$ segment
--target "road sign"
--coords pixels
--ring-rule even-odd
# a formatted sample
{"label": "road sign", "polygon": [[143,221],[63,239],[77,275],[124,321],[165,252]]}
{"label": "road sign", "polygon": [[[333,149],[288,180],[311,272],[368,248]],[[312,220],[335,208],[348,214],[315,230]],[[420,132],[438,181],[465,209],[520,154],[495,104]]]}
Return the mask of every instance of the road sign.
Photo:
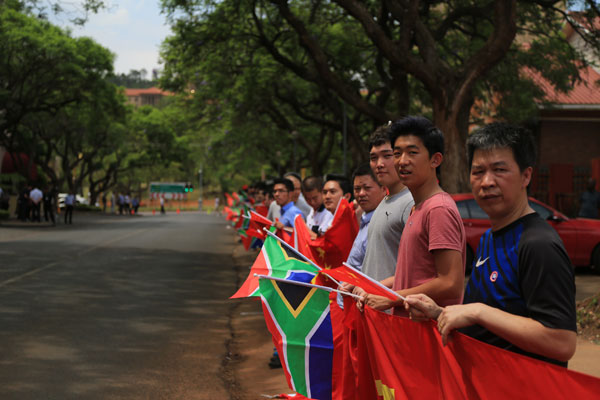
{"label": "road sign", "polygon": [[185,193],[186,183],[184,182],[150,182],[150,193]]}

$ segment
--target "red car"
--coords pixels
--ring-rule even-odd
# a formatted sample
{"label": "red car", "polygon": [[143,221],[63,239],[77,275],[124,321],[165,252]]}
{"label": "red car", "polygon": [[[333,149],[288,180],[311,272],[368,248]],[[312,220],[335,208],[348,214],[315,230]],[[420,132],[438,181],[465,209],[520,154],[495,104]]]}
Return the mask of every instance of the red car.
{"label": "red car", "polygon": [[[530,206],[557,231],[574,266],[593,266],[596,270],[600,270],[600,220],[580,218],[570,218],[549,206],[535,199],[529,197]],[[473,195],[469,194],[456,194],[452,196],[456,203],[464,224],[467,238],[467,273],[470,271],[474,255],[482,235],[491,226],[487,215],[477,204]]]}

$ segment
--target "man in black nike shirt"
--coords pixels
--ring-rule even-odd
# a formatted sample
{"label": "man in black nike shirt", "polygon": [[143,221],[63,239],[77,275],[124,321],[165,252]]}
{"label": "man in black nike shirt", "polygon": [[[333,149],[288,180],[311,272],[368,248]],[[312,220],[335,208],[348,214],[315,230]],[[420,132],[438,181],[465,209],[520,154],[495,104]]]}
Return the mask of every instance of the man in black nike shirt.
{"label": "man in black nike shirt", "polygon": [[425,295],[408,296],[406,306],[414,319],[432,318],[437,320],[443,343],[447,342],[449,333],[455,329],[480,340],[505,349],[564,366],[575,352],[576,338],[575,286],[573,269],[562,242],[555,230],[530,207],[527,196],[527,187],[530,181],[536,154],[533,138],[527,131],[507,124],[495,123],[481,129],[469,137],[467,144],[472,192],[477,202],[490,218],[491,228],[481,237],[471,276],[465,292],[464,304],[441,308]]}

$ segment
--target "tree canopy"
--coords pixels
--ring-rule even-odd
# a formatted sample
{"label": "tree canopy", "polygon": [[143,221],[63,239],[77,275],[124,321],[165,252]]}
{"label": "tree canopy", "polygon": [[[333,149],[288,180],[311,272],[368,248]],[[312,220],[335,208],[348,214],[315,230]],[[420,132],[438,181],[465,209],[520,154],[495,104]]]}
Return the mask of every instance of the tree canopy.
{"label": "tree canopy", "polygon": [[376,126],[409,114],[419,113],[430,117],[445,133],[447,145],[441,180],[446,189],[453,192],[467,189],[467,170],[464,146],[471,120],[471,110],[476,101],[487,103],[497,96],[503,100],[493,107],[495,118],[524,118],[534,111],[534,102],[543,96],[523,70],[527,69],[541,74],[560,90],[567,90],[578,75],[578,68],[586,62],[582,54],[569,46],[562,32],[565,23],[572,23],[591,45],[596,45],[598,37],[591,20],[599,15],[594,1],[587,1],[576,19],[565,10],[565,3],[557,1],[484,1],[466,0],[444,1],[376,1],[336,0],[329,2],[310,0],[162,0],[163,8],[169,15],[174,34],[164,42],[162,54],[166,65],[162,83],[172,89],[193,93],[198,113],[206,124],[221,124],[213,119],[216,112],[225,115],[248,136],[256,137],[268,130],[289,144],[277,148],[278,141],[270,141],[260,154],[266,161],[277,156],[277,151],[287,152],[290,143],[299,142],[304,150],[302,164],[317,173],[333,165],[310,160],[328,158],[339,165],[339,151],[331,153],[327,145],[320,145],[319,135],[323,133],[323,143],[339,143],[345,113],[349,147],[355,163],[365,159],[365,139]]}

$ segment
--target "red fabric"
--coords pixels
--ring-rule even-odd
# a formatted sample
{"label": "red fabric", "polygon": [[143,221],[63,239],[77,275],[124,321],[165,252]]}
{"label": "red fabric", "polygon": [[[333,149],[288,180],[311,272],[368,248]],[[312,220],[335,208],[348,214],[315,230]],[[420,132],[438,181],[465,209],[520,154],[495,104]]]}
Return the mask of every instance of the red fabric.
{"label": "red fabric", "polygon": [[225,195],[227,203],[228,206],[231,207],[234,205],[234,201],[230,194],[229,193],[225,193]]}
{"label": "red fabric", "polygon": [[238,215],[236,222],[234,226],[234,229],[240,229],[243,225],[244,219],[243,212],[241,209]]}
{"label": "red fabric", "polygon": [[331,292],[329,297],[330,309],[330,315],[332,328],[333,346],[332,373],[332,400],[341,399],[344,392],[344,383],[343,379],[344,371],[344,313],[337,303],[337,292]]}
{"label": "red fabric", "polygon": [[255,205],[255,209],[257,213],[264,217],[266,217],[268,214],[268,207],[264,205],[258,204],[260,205]]}
{"label": "red fabric", "polygon": [[266,239],[266,234],[263,230],[264,227],[268,228],[272,226],[272,221],[266,218],[258,213],[254,211],[250,211],[250,217],[249,226],[246,232],[247,235],[255,237],[262,240]]}
{"label": "red fabric", "polygon": [[[351,249],[359,228],[356,219],[353,207],[349,204],[345,198],[342,198],[337,208],[330,228],[321,236],[316,239],[309,242],[314,259],[317,265],[325,269],[336,268],[346,261]],[[316,283],[322,285],[336,287],[337,285],[325,276],[320,274]]]}
{"label": "red fabric", "polygon": [[226,205],[223,209],[223,213],[226,214],[226,220],[233,220],[234,216],[235,218],[235,213],[227,206]]}
{"label": "red fabric", "polygon": [[339,281],[347,282],[364,289],[368,293],[386,297],[393,300],[398,298],[384,289],[376,282],[354,268],[342,265],[339,267],[330,269],[323,272]]}
{"label": "red fabric", "polygon": [[276,234],[279,237],[285,242],[291,246],[292,247],[294,247],[294,238],[293,234],[290,233],[283,229],[277,229]]}
{"label": "red fabric", "polygon": [[316,249],[311,244],[310,230],[308,228],[301,215],[299,214],[295,217],[294,224],[294,247],[301,253],[316,263],[317,259],[316,254],[312,254]]}
{"label": "red fabric", "polygon": [[249,297],[258,290],[259,284],[259,278],[254,276],[254,274],[269,275],[269,268],[266,261],[263,248],[262,248],[252,266],[249,274],[245,281],[235,294],[230,297],[230,299],[236,298],[240,298]]}
{"label": "red fabric", "polygon": [[337,208],[331,225],[324,235],[313,241],[316,246],[322,248],[324,252],[321,257],[321,263],[318,264],[325,268],[332,268],[340,266],[347,258],[359,229],[354,210],[350,205],[345,198],[342,198]]}
{"label": "red fabric", "polygon": [[241,236],[241,240],[244,247],[247,252],[252,244],[253,238],[253,236],[247,235],[245,236]]}
{"label": "red fabric", "polygon": [[[422,323],[372,310],[368,306],[361,314],[351,302],[345,308],[348,334],[355,333],[357,342],[354,348],[359,371],[355,374],[357,399],[377,399],[376,391],[385,398],[404,399],[479,399],[488,400],[542,398],[556,399],[561,398],[586,399],[597,398],[600,391],[600,379],[495,347],[458,333],[454,332],[448,346],[444,347],[433,322]],[[347,323],[354,318],[355,324]]]}

